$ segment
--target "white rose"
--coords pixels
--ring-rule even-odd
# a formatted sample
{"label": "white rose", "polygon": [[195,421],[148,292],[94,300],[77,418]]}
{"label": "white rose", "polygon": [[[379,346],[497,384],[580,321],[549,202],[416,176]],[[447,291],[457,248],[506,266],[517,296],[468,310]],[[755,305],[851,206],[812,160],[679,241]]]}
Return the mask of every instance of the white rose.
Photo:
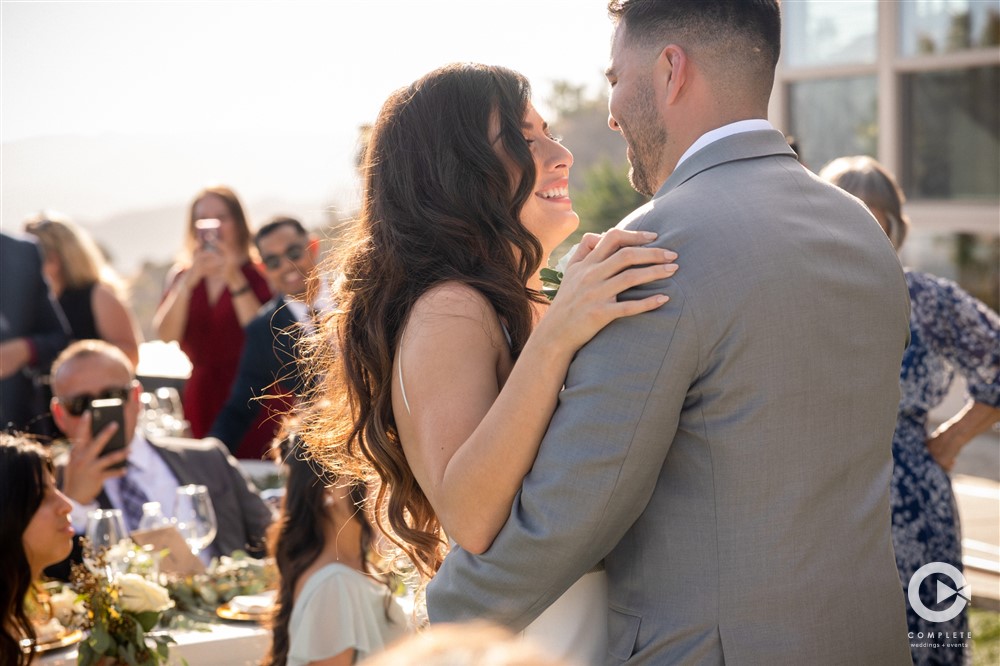
{"label": "white rose", "polygon": [[570,248],[557,263],[555,267],[555,270],[561,273],[565,273],[571,259],[579,247],[579,242]]}
{"label": "white rose", "polygon": [[65,588],[52,595],[49,602],[54,616],[62,625],[67,626],[71,624],[74,615],[81,615],[85,613],[85,608],[82,601],[78,600],[78,596],[76,592],[69,588]]}
{"label": "white rose", "polygon": [[126,611],[139,613],[146,612],[159,612],[174,606],[166,589],[159,585],[151,582],[136,574],[123,574],[118,578],[119,596],[121,608]]}

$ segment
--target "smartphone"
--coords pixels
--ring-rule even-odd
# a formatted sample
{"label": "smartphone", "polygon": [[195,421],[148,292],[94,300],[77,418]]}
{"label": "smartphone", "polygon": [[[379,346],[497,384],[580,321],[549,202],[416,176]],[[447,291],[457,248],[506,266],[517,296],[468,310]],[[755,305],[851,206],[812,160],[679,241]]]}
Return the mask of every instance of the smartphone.
{"label": "smartphone", "polygon": [[[92,400],[90,409],[92,417],[91,428],[92,436],[96,436],[109,424],[113,422],[118,423],[118,428],[104,447],[101,454],[102,456],[125,448],[124,405],[122,399],[111,398],[107,399]],[[120,469],[126,467],[126,461],[122,461],[111,468]]]}
{"label": "smartphone", "polygon": [[203,248],[215,247],[219,240],[221,222],[218,219],[210,218],[200,219],[195,221],[195,231],[199,246]]}

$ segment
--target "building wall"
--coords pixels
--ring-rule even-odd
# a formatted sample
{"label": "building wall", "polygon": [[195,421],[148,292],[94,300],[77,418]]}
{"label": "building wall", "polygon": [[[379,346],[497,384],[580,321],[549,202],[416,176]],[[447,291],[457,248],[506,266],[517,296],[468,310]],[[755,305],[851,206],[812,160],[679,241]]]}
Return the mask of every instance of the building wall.
{"label": "building wall", "polygon": [[1000,2],[976,0],[910,0],[904,2],[800,0],[783,3],[784,40],[770,112],[774,125],[796,137],[803,161],[815,172],[836,156],[855,154],[870,154],[896,174],[908,198],[906,210],[914,226],[901,254],[904,264],[953,279],[996,310],[1000,301]]}

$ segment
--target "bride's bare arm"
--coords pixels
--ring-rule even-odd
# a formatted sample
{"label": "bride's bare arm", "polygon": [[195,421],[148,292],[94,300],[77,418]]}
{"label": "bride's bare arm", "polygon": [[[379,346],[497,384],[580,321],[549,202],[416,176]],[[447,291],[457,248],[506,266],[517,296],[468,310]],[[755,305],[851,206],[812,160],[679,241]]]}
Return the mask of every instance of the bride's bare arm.
{"label": "bride's bare arm", "polygon": [[552,306],[531,335],[512,369],[506,338],[493,308],[482,294],[468,286],[451,282],[431,290],[420,298],[411,313],[396,360],[402,362],[403,392],[396,376],[393,388],[393,407],[407,461],[449,536],[470,553],[486,551],[507,519],[515,495],[532,464],[552,414],[572,356],[594,334],[614,319],[651,310],[665,303],[665,297],[653,296],[642,300],[617,302],[617,295],[635,285],[669,277],[676,270],[675,255],[658,248],[622,247],[652,240],[633,232],[613,231],[600,240],[590,236],[580,249]]}

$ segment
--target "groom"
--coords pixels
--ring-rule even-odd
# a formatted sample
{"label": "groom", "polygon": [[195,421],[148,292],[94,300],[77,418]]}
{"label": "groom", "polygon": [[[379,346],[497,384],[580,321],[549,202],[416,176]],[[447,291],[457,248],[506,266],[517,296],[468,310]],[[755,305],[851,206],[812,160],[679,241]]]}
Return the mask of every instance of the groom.
{"label": "groom", "polygon": [[609,124],[626,138],[633,186],[654,199],[622,221],[625,228],[658,232],[656,244],[679,252],[684,266],[671,280],[639,287],[627,296],[636,299],[665,290],[671,302],[650,313],[618,320],[592,339],[571,364],[557,411],[505,526],[487,553],[477,557],[456,548],[428,588],[428,609],[433,623],[486,617],[520,630],[603,558],[609,579],[609,663],[649,664],[786,663],[910,664],[903,602],[890,539],[889,483],[901,357],[908,338],[908,298],[904,278],[890,242],[861,203],[822,182],[798,164],[782,135],[764,120],[780,46],[780,18],[777,0],[614,0],[609,7],[615,26],[608,77],[612,87]]}

